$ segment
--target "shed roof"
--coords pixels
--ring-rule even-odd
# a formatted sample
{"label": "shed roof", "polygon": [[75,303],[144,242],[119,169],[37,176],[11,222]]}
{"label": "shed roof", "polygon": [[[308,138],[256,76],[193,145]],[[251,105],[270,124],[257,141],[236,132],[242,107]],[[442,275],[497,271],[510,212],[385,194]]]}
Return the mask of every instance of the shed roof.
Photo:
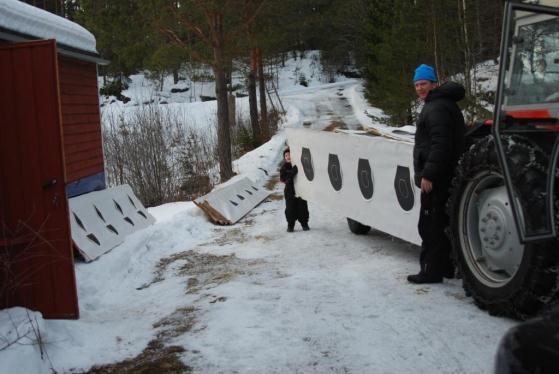
{"label": "shed roof", "polygon": [[103,64],[108,62],[100,57],[96,49],[96,41],[94,36],[85,28],[69,20],[17,0],[0,0],[0,39],[11,41],[21,41],[39,39],[55,39],[57,42],[59,53],[70,56]]}

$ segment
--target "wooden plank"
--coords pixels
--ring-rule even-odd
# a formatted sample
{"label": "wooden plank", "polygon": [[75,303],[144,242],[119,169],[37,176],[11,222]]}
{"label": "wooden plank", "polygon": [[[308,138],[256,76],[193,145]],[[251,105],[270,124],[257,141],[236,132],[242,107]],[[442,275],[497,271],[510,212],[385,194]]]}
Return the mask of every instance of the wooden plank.
{"label": "wooden plank", "polygon": [[70,155],[74,153],[79,152],[85,149],[91,150],[93,151],[94,150],[100,153],[102,153],[102,142],[100,137],[98,140],[83,143],[65,144],[64,151],[65,149],[65,155]]}
{"label": "wooden plank", "polygon": [[90,167],[74,171],[70,173],[68,173],[68,182],[73,182],[81,179],[87,177],[94,175],[103,171],[104,171],[104,166],[103,164],[99,164]]}
{"label": "wooden plank", "polygon": [[66,57],[59,57],[59,72],[60,76],[67,74],[71,74],[83,76],[89,78],[93,77],[97,78],[97,72],[96,65],[93,63],[75,59]]}
{"label": "wooden plank", "polygon": [[99,148],[92,145],[85,144],[82,148],[75,151],[71,153],[66,153],[65,156],[67,160],[67,164],[74,163],[79,160],[83,160],[84,159],[82,154],[87,154],[91,157],[96,157],[103,158],[103,152]]}
{"label": "wooden plank", "polygon": [[78,73],[66,71],[61,70],[60,77],[59,81],[61,85],[66,84],[81,84],[89,86],[93,86],[97,87],[98,84],[97,77],[94,72],[92,73],[86,71],[82,73]]}
{"label": "wooden plank", "polygon": [[10,180],[23,180],[18,146],[19,140],[18,127],[10,124],[17,124],[17,118],[15,88],[15,65],[13,61],[13,50],[1,50],[0,67],[0,105],[0,113],[2,113],[2,124],[0,128],[0,172],[3,196],[0,211],[2,220],[7,224],[10,231],[15,230],[15,226],[18,218],[17,212],[23,209],[24,193],[22,189],[15,183],[5,183]]}
{"label": "wooden plank", "polygon": [[65,73],[65,75],[61,76],[59,82],[60,87],[69,86],[76,86],[97,87],[97,76],[93,77],[84,75],[82,76],[69,73]]}
{"label": "wooden plank", "polygon": [[104,165],[100,164],[97,164],[92,166],[74,171],[70,173],[68,173],[68,178],[69,182],[71,182],[79,180],[96,174],[100,172],[104,171]]}
{"label": "wooden plank", "polygon": [[65,125],[63,131],[65,136],[72,135],[81,134],[79,133],[99,132],[99,124],[95,123],[80,123],[82,124],[77,124]]}
{"label": "wooden plank", "polygon": [[193,199],[194,204],[204,211],[213,223],[221,225],[231,225],[232,223],[231,221],[227,219],[220,213],[214,208],[211,205],[208,201],[205,201],[201,203],[199,203],[194,200]]}
{"label": "wooden plank", "polygon": [[[40,134],[37,124],[38,113],[37,106],[42,104],[35,102],[37,89],[34,74],[33,53],[40,53],[33,49],[19,49],[14,52],[14,62],[18,64],[15,73],[15,79],[17,83],[15,87],[16,106],[20,162],[22,163],[22,179],[19,184],[24,193],[23,205],[18,212],[20,216],[20,223],[36,235],[40,234],[44,226],[47,215],[42,197],[41,145],[39,141]],[[20,291],[24,303],[33,310],[43,310],[47,313],[51,313],[55,308],[54,300],[49,292],[44,292],[44,286],[49,287],[52,281],[51,277],[50,266],[44,266],[48,258],[48,251],[45,247],[47,241],[39,239],[31,245],[20,248],[18,255],[21,259],[18,263],[17,269],[18,279],[27,286]],[[51,118],[44,118],[45,125],[49,126]]]}
{"label": "wooden plank", "polygon": [[60,87],[60,91],[62,95],[68,94],[71,95],[77,94],[78,95],[98,95],[98,91],[95,87],[91,87],[72,84],[65,84]]}
{"label": "wooden plank", "polygon": [[[67,202],[65,195],[65,181],[62,147],[56,62],[56,50],[54,41],[14,44],[0,50],[0,75],[2,91],[9,99],[2,97],[0,106],[3,118],[10,119],[2,127],[2,157],[1,202],[11,202],[4,204],[4,212],[10,210],[10,225],[25,225],[27,234],[34,233],[35,241],[27,245],[23,244],[9,250],[18,260],[11,270],[17,274],[20,285],[10,305],[21,305],[41,311],[46,318],[64,317],[77,318],[78,310],[73,263],[72,245],[70,237]],[[48,187],[46,181],[57,181]],[[5,193],[11,194],[7,200]]]}
{"label": "wooden plank", "polygon": [[[64,162],[62,150],[62,135],[60,119],[60,106],[58,90],[56,53],[54,48],[39,48],[33,55],[33,79],[35,87],[35,103],[37,110],[36,130],[39,137],[39,162],[41,169],[41,184],[43,209],[46,215],[44,219],[44,231],[42,235],[46,242],[42,249],[46,257],[41,259],[39,264],[44,270],[38,276],[39,285],[35,293],[39,292],[47,297],[53,304],[49,314],[56,314],[61,310],[77,310],[77,297],[75,288],[71,289],[61,286],[73,282],[75,278],[74,274],[72,244],[70,238],[69,213],[65,196],[65,183]],[[51,187],[45,189],[46,182],[55,180],[60,181]]]}
{"label": "wooden plank", "polygon": [[62,111],[63,115],[85,114],[94,115],[97,117],[97,125],[99,126],[99,103],[85,104],[76,104],[68,105],[63,103],[62,107]]}
{"label": "wooden plank", "polygon": [[76,77],[65,77],[64,79],[60,81],[60,87],[73,86],[80,86],[89,88],[93,88],[92,87],[96,90],[98,89],[97,83],[98,82]]}
{"label": "wooden plank", "polygon": [[94,132],[83,133],[76,135],[69,135],[64,137],[64,146],[66,147],[67,145],[74,144],[86,143],[96,141],[101,138],[101,133],[99,129]]}
{"label": "wooden plank", "polygon": [[66,163],[67,165],[78,164],[82,164],[82,162],[95,159],[102,160],[103,156],[102,152],[98,152],[85,149],[81,150],[83,151],[77,152],[76,152],[70,155],[66,154],[66,158],[67,162]]}
{"label": "wooden plank", "polygon": [[82,122],[79,122],[63,123],[64,128],[68,126],[77,126],[91,124],[96,124],[99,131],[101,131],[101,126],[97,124],[99,123],[96,121],[86,121]]}
{"label": "wooden plank", "polygon": [[64,125],[64,126],[72,124],[87,123],[99,123],[99,116],[96,114],[69,114],[63,113],[62,117],[62,121]]}
{"label": "wooden plank", "polygon": [[[19,181],[23,179],[22,174],[21,161],[19,155],[19,132],[18,134],[15,88],[15,64],[13,58],[13,50],[0,49],[0,95],[0,113],[2,113],[2,123],[0,127],[0,219],[5,226],[2,235],[16,236],[17,223],[20,216],[19,212],[24,210],[24,192],[18,183],[9,183],[9,181]],[[9,288],[7,294],[1,295],[0,308],[18,304],[23,305],[23,300],[28,299],[24,293],[29,288],[21,287],[16,290]],[[22,270],[12,266],[9,273],[16,274]],[[0,280],[4,284],[9,284],[10,279],[6,278]],[[8,252],[12,256],[16,254]]]}
{"label": "wooden plank", "polygon": [[67,95],[61,95],[61,99],[62,105],[68,106],[71,105],[79,105],[88,104],[95,105],[95,104],[99,106],[99,97],[97,94],[93,95],[76,95],[78,94],[71,95],[65,94]]}
{"label": "wooden plank", "polygon": [[[71,174],[78,171],[83,170],[90,168],[95,168],[98,172],[103,171],[103,157],[101,156],[96,156],[96,157],[76,163],[72,163],[67,165],[67,174]],[[100,167],[99,171],[96,169]]]}

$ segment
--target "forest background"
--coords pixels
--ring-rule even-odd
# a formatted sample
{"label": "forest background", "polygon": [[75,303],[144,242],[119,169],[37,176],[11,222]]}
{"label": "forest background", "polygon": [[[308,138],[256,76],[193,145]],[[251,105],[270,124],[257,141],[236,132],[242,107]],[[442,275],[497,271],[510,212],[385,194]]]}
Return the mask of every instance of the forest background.
{"label": "forest background", "polygon": [[[478,66],[489,59],[497,62],[504,0],[276,0],[24,0],[33,5],[38,6],[83,25],[96,36],[98,52],[112,63],[98,68],[102,81],[101,94],[113,95],[119,98],[131,74],[142,72],[150,79],[163,85],[164,77],[172,75],[176,84],[187,75],[191,81],[201,78],[215,80],[217,107],[217,135],[216,158],[221,182],[233,177],[231,128],[233,120],[229,103],[234,92],[242,91],[248,93],[250,106],[250,145],[255,147],[269,139],[274,130],[273,114],[266,106],[266,94],[273,79],[267,72],[271,66],[284,64],[287,57],[300,55],[309,50],[320,50],[320,64],[333,81],[335,74],[363,78],[366,95],[372,106],[382,109],[392,125],[401,126],[413,123],[417,105],[411,79],[415,67],[424,62],[436,68],[440,81],[451,79],[462,83],[466,89],[466,98],[461,104],[469,122],[490,117],[489,109],[493,100],[493,92],[480,89],[481,78],[476,77]],[[232,74],[246,76],[246,83],[243,88],[232,84]],[[305,77],[301,76],[299,84],[305,85]]]}
{"label": "forest background", "polygon": [[215,58],[214,40],[210,40],[212,21],[222,28],[225,44],[220,46],[224,69],[244,69],[231,61],[245,61],[249,64],[257,48],[265,64],[277,63],[279,55],[294,51],[321,50],[322,64],[335,71],[345,71],[350,67],[355,67],[366,81],[367,94],[372,104],[390,115],[394,124],[403,125],[412,121],[410,103],[413,99],[413,90],[410,83],[414,68],[422,62],[434,65],[442,81],[460,74],[468,96],[466,105],[470,111],[479,111],[473,68],[480,62],[497,58],[498,54],[504,0],[487,1],[477,0],[184,0],[25,0],[30,4],[45,3],[48,10],[80,23],[96,36],[100,54],[111,61],[110,65],[101,68],[100,73],[110,82],[143,70],[148,70],[153,78],[170,73],[179,79],[182,70],[201,64],[212,64]]}

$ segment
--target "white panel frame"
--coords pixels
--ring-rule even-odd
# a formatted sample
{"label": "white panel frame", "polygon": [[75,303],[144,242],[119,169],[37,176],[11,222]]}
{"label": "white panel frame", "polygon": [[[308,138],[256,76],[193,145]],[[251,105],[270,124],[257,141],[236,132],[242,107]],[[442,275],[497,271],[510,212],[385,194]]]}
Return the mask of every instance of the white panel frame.
{"label": "white panel frame", "polygon": [[87,263],[93,260],[122,243],[126,237],[132,233],[156,223],[154,217],[149,214],[143,205],[136,197],[129,185],[121,185],[113,188],[93,192],[69,199],[69,207],[72,238],[76,247]]}
{"label": "white panel frame", "polygon": [[271,193],[262,186],[258,186],[248,178],[245,177],[211,192],[206,195],[196,199],[196,203],[201,205],[207,202],[225,218],[233,224],[243,217],[266,198]]}
{"label": "white panel frame", "polygon": [[[420,206],[420,191],[413,183],[413,143],[379,137],[361,135],[341,134],[303,129],[287,128],[287,134],[292,163],[298,166],[299,172],[295,181],[295,189],[298,195],[309,201],[310,204],[318,204],[330,208],[342,217],[348,217],[386,233],[417,245],[421,243],[417,228]],[[413,207],[407,211],[400,206],[394,187],[397,166],[407,167],[410,172],[411,189],[414,199]],[[360,158],[369,160],[374,182],[374,192],[372,198],[368,200],[362,195],[357,178],[357,166]],[[343,181],[341,191],[334,191],[327,172],[329,154],[336,154],[339,160]],[[315,178],[310,182],[306,177],[300,160],[303,147],[308,148],[311,152]]]}

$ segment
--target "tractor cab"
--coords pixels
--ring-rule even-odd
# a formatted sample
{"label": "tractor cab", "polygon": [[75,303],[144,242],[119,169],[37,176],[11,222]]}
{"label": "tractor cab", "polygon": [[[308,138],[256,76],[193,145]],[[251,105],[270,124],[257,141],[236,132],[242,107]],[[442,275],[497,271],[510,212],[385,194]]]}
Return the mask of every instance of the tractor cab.
{"label": "tractor cab", "polygon": [[[555,175],[553,171],[557,169],[557,161],[559,126],[559,8],[559,0],[548,0],[530,4],[512,2],[507,4],[504,23],[500,59],[501,63],[493,132],[509,196],[513,196],[511,203],[521,242],[539,241],[554,238],[557,234],[554,221],[555,187]],[[516,136],[521,136],[525,143],[526,151],[523,157],[531,157],[521,165],[525,170],[521,173],[512,169],[519,166],[518,162],[509,158],[507,149],[513,147]]]}

